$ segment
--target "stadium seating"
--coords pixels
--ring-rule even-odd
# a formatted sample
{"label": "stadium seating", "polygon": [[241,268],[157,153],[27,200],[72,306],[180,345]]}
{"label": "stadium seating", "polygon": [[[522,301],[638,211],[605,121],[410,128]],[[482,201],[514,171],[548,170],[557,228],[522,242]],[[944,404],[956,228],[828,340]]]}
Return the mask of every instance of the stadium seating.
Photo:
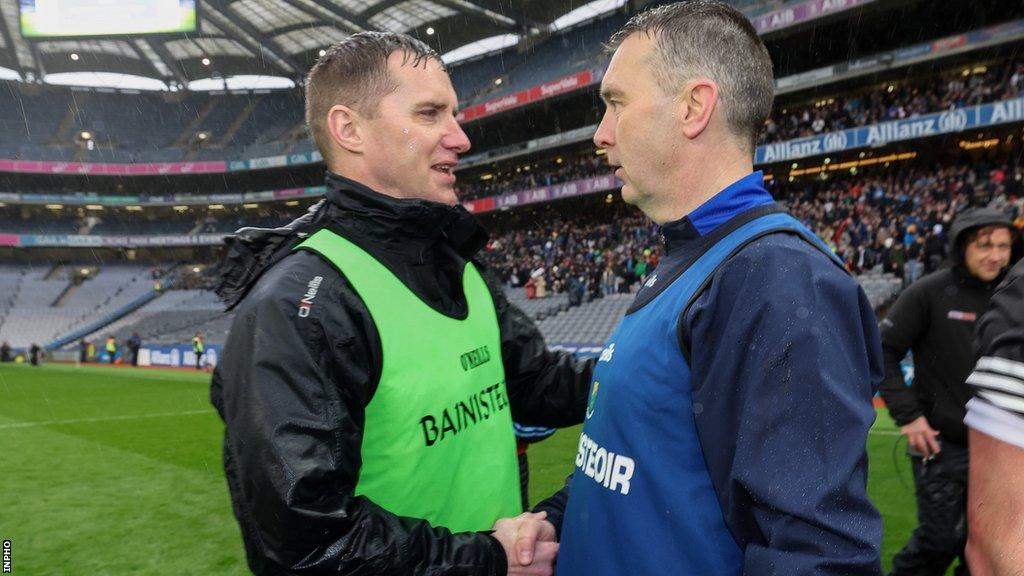
{"label": "stadium seating", "polygon": [[[234,317],[233,313],[223,313],[223,306],[212,292],[197,290],[171,290],[142,308],[86,338],[98,343],[111,333],[122,343],[137,331],[146,345],[168,345],[188,343],[196,332],[201,332],[207,344],[223,344],[226,340]],[[509,301],[534,319],[549,345],[600,346],[608,339],[634,298],[634,294],[616,294],[569,308],[567,294],[556,294],[540,299],[527,299],[524,289],[507,287],[506,292]],[[858,278],[873,307],[879,307],[893,298],[901,287],[901,281],[891,274],[884,274],[878,267],[864,273]],[[4,293],[0,290],[0,317],[2,317]],[[6,272],[0,271],[0,280]]]}
{"label": "stadium seating", "polygon": [[[299,90],[277,90],[263,94],[186,94],[95,92],[55,87],[33,87],[29,94],[19,84],[11,84],[11,89],[0,91],[0,157],[7,159],[102,162],[168,162],[201,159],[193,157],[201,152],[219,160],[241,158],[245,146],[260,141],[267,144],[303,122],[303,99]],[[76,145],[76,140],[83,131],[89,132],[94,142],[93,150]],[[260,150],[261,155],[282,154],[286,143],[280,142]],[[195,137],[204,131],[209,137],[200,143]]]}
{"label": "stadium seating", "polygon": [[96,235],[169,234],[185,234],[197,226],[196,221],[184,219],[161,219],[155,220],[133,219],[124,220],[111,217],[102,220],[91,229],[90,233]]}
{"label": "stadium seating", "polygon": [[546,298],[534,299],[528,299],[525,292],[522,288],[508,288],[505,293],[510,302],[522,310],[532,318],[539,319],[557,314],[560,311],[568,309],[568,295],[564,293],[558,294],[552,294]]}
{"label": "stadium seating", "polygon": [[[231,159],[313,151],[313,145],[303,133],[303,95],[300,89],[236,93],[128,93],[12,83],[0,97],[0,158],[130,162]],[[871,173],[821,172],[823,178],[806,177],[787,182],[782,172],[767,187],[847,262],[875,307],[884,305],[902,288],[903,280],[892,273],[900,256],[883,247],[885,237],[910,244],[914,237],[930,237],[932,227],[966,206],[1022,196],[1022,167],[1011,161],[1003,165],[984,159],[948,166],[873,168]],[[613,214],[577,199],[554,210],[571,213],[516,220],[537,205],[491,216],[497,249],[483,257],[506,282],[520,284],[537,269],[547,276],[548,298],[527,300],[523,289],[509,289],[509,299],[538,321],[551,341],[599,343],[620,315],[625,296],[607,297],[570,308],[565,290],[569,277],[584,278],[589,293],[607,262],[621,280],[634,281],[624,262],[656,265],[661,249],[656,228],[631,207]],[[775,109],[766,138],[770,142],[1017,96],[1024,90],[1024,64],[1011,53],[965,71],[963,62],[947,60],[927,75],[915,71],[886,90],[867,82],[838,89],[808,90]],[[73,280],[60,272],[15,266],[0,271],[0,337],[19,342],[48,339],[85,327],[98,311],[109,312],[138,295],[128,272],[105,266],[57,306],[53,305]],[[582,70],[599,68],[607,61],[601,43],[626,20],[619,10],[519,50],[509,50],[453,65],[450,72],[462,106],[484,102]],[[147,212],[56,212],[52,218],[26,217],[8,205],[0,218],[0,233],[121,235],[144,234],[229,233],[243,226],[274,227],[294,217],[285,209],[271,217],[264,211],[231,209],[155,218]],[[122,340],[135,330],[150,342],[186,341],[199,329],[211,344],[223,340],[230,320],[209,293],[172,290],[91,336],[96,339],[111,330]],[[517,173],[513,164],[496,167],[492,178],[484,182],[468,169],[460,195],[465,199],[511,193],[608,174],[608,169],[589,147],[559,149],[546,159],[532,157],[533,170]],[[752,17],[791,3],[780,0],[738,0],[734,3]],[[73,143],[80,131],[91,131],[95,146],[91,151]],[[1018,218],[1024,207],[1007,207]],[[120,277],[121,283],[107,285],[103,280]],[[138,283],[142,291],[152,287],[149,281]],[[202,131],[209,136],[201,142],[194,137]]]}
{"label": "stadium seating", "polygon": [[231,317],[223,313],[223,306],[212,292],[201,290],[170,290],[146,305],[85,338],[98,342],[111,333],[121,343],[137,332],[145,344],[176,344],[189,342],[197,331],[203,332],[207,344],[220,344],[225,340]]}
{"label": "stadium seating", "polygon": [[12,304],[0,322],[0,341],[8,341],[12,346],[21,347],[36,343],[42,345],[93,320],[96,316],[124,305],[152,288],[148,266],[110,265],[97,268],[77,287],[72,280],[75,270],[64,267],[5,267],[8,271],[1,274],[3,281],[13,277],[14,282],[4,282],[5,286],[15,285],[12,292],[9,287],[0,292],[0,299],[7,297]]}
{"label": "stadium seating", "polygon": [[[527,300],[523,289],[507,289],[510,302],[521,308],[537,321],[537,325],[549,345],[602,346],[611,335],[633,301],[635,294],[615,294],[569,308],[564,294],[541,300]],[[880,266],[861,275],[858,279],[873,308],[877,308],[889,302],[901,289],[902,281],[891,274],[883,273]]]}
{"label": "stadium seating", "polygon": [[[312,152],[312,144],[302,131],[304,99],[301,89],[282,89],[249,93],[125,93],[10,83],[10,90],[0,91],[0,157],[13,159],[102,162],[167,162],[191,160],[224,160]],[[888,91],[871,84],[833,97],[816,95],[813,101],[778,106],[761,141],[773,142],[860,125],[1020,96],[1024,87],[1024,63],[1011,58],[961,79],[961,67],[952,67],[935,74],[895,83]],[[624,22],[625,16],[616,13],[553,36],[521,53],[508,51],[451,66],[451,76],[463,107],[509,95],[583,70],[600,68],[608,61],[601,44]],[[740,0],[737,4],[752,16],[776,8],[781,1]],[[82,131],[91,132],[94,146],[91,150],[74,143]],[[208,137],[197,141],[199,132]]]}
{"label": "stadium seating", "polygon": [[[472,84],[463,80],[458,93],[468,105],[499,98],[582,70],[600,66],[608,60],[607,56],[603,56],[603,44],[613,32],[626,21],[620,16],[613,16],[554,37],[540,44],[523,59],[515,58],[510,61],[504,55],[499,59],[488,63],[493,67],[489,78],[482,69],[470,72],[473,83],[480,82],[474,90]],[[495,86],[494,79],[504,78],[500,86]]]}
{"label": "stadium seating", "polygon": [[6,217],[0,219],[0,233],[27,234],[76,234],[81,224],[76,220],[65,218],[54,218],[50,219]]}
{"label": "stadium seating", "polygon": [[[7,159],[101,162],[170,162],[192,160],[223,160],[311,152],[312,144],[299,129],[303,123],[304,98],[301,89],[284,89],[243,94],[116,92],[10,83],[10,89],[0,91],[0,157]],[[622,24],[622,16],[615,15],[580,27],[541,43],[526,54],[507,53],[453,66],[452,79],[464,105],[495,98],[602,64],[601,44],[614,28]],[[76,139],[82,131],[92,134],[93,149],[76,145]],[[209,136],[201,142],[195,138],[202,131]],[[500,87],[493,83],[498,77],[505,79]]]}
{"label": "stadium seating", "polygon": [[882,272],[882,267],[879,265],[874,268],[863,273],[856,278],[865,292],[874,310],[886,304],[898,294],[902,288],[902,281],[893,274]]}
{"label": "stadium seating", "polygon": [[574,307],[539,321],[538,326],[548,344],[603,345],[610,336],[634,299],[634,294],[616,294]]}

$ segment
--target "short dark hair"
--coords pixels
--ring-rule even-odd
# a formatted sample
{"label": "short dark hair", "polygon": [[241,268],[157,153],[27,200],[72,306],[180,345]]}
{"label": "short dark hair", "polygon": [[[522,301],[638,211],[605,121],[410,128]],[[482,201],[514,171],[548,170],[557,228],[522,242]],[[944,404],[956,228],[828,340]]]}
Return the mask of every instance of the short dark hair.
{"label": "short dark hair", "polygon": [[650,64],[661,89],[671,95],[686,81],[705,75],[716,82],[729,129],[737,136],[745,139],[753,153],[759,133],[770,114],[774,96],[773,68],[769,53],[749,20],[738,10],[718,0],[692,0],[652,8],[631,18],[624,27],[613,35],[607,45],[608,51],[614,51],[630,36],[643,32],[657,43]]}
{"label": "short dark hair", "polygon": [[403,34],[371,31],[357,33],[329,47],[307,75],[305,89],[307,127],[325,161],[329,159],[330,137],[326,124],[328,110],[335,105],[345,105],[369,117],[376,115],[380,100],[398,87],[388,71],[387,61],[394,52],[403,52],[405,57],[402,63],[417,66],[429,60],[435,60],[444,70],[444,65],[439,55],[423,42]]}

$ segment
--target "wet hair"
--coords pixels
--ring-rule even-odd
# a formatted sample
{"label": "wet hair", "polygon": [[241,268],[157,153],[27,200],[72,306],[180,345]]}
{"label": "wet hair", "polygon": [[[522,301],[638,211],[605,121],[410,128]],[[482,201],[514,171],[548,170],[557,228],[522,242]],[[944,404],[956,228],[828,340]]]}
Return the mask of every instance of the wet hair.
{"label": "wet hair", "polygon": [[965,250],[968,245],[983,237],[987,237],[997,230],[1001,229],[1005,229],[1010,232],[1011,240],[1011,244],[1017,240],[1018,230],[1009,224],[999,223],[995,223],[970,229],[965,231],[958,240],[959,250]]}
{"label": "wet hair", "polygon": [[400,52],[404,54],[402,65],[418,66],[432,60],[445,69],[438,53],[422,42],[404,34],[381,32],[360,32],[330,46],[307,75],[305,84],[306,116],[307,129],[325,160],[329,161],[331,139],[327,125],[327,114],[334,105],[347,106],[370,118],[376,116],[380,100],[397,89],[398,84],[388,71],[388,60],[393,53]]}
{"label": "wet hair", "polygon": [[767,50],[750,21],[736,9],[718,0],[691,0],[652,8],[631,18],[624,27],[613,35],[607,45],[608,51],[614,51],[631,35],[643,33],[656,42],[649,64],[659,85],[666,94],[674,94],[688,81],[700,77],[710,78],[718,86],[720,102],[730,131],[742,140],[752,154],[759,133],[770,114],[774,96],[774,83],[772,62]]}

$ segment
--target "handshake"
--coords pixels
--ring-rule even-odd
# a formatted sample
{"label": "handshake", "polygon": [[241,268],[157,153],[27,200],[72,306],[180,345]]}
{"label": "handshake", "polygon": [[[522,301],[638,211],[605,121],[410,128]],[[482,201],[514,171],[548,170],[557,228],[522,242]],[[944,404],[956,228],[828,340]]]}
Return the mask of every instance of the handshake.
{"label": "handshake", "polygon": [[501,543],[507,557],[508,567],[508,576],[550,576],[554,574],[554,564],[559,548],[554,527],[546,518],[547,512],[534,513],[526,512],[516,517],[500,519],[494,524],[492,536]]}

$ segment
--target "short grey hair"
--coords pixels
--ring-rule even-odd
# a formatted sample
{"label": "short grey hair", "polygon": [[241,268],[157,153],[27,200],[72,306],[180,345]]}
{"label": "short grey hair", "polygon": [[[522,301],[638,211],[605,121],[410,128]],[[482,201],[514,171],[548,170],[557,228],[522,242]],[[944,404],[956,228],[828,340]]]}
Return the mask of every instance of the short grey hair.
{"label": "short grey hair", "polygon": [[614,51],[631,35],[643,33],[656,42],[650,64],[658,84],[666,94],[673,94],[686,82],[698,77],[708,77],[717,84],[727,124],[731,132],[749,144],[752,154],[758,136],[771,111],[774,95],[773,66],[768,52],[750,21],[738,10],[718,0],[694,0],[656,7],[636,15],[620,30],[613,35],[607,45],[608,51]]}

